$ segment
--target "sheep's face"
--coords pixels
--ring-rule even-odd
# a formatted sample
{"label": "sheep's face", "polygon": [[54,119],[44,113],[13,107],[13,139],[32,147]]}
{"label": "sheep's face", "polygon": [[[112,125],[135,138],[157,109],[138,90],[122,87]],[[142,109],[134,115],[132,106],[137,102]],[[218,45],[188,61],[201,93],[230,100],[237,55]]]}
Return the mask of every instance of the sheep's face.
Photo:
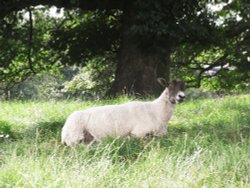
{"label": "sheep's face", "polygon": [[183,101],[185,98],[184,90],[185,92],[185,86],[184,82],[180,81],[178,81],[174,80],[170,82],[168,87],[169,93],[169,99],[172,104],[177,104],[183,102]]}
{"label": "sheep's face", "polygon": [[169,101],[173,104],[177,104],[183,102],[183,101],[185,97],[184,90],[185,92],[185,86],[184,82],[180,81],[174,80],[170,82],[168,82],[163,78],[158,78],[157,80],[161,86],[165,87],[166,88]]}

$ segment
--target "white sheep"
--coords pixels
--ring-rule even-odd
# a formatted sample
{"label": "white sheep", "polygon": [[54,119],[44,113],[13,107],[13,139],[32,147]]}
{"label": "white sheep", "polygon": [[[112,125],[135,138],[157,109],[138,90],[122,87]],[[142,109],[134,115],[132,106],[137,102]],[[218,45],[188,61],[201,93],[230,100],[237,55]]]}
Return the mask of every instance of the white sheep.
{"label": "white sheep", "polygon": [[160,136],[166,134],[167,130],[166,124],[170,119],[173,113],[176,104],[182,102],[185,97],[184,93],[185,87],[184,82],[175,80],[169,83],[167,88],[167,82],[162,78],[157,79],[161,85],[164,85],[165,89],[159,97],[153,101],[147,102],[130,102],[119,105],[111,105],[89,108],[91,109],[77,111],[73,112],[68,118],[62,130],[62,143],[71,146],[79,143],[92,141],[93,140],[101,140],[106,137],[124,137],[128,136],[139,137],[143,137],[151,134],[155,136]]}

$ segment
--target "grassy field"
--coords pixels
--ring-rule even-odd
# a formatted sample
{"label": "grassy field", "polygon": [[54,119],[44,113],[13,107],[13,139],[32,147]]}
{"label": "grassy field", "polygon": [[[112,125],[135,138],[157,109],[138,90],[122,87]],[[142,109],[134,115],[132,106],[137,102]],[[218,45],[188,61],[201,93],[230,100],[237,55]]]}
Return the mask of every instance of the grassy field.
{"label": "grassy field", "polygon": [[97,105],[121,103],[129,100],[125,98],[109,101],[89,102],[70,101],[50,102],[0,102],[0,187],[76,187],[92,188],[107,187],[155,187],[159,188],[166,187],[173,188],[190,187],[195,188],[206,187],[210,188],[221,187],[250,187],[250,95],[241,95],[214,99],[206,99],[186,102],[178,106],[174,115],[169,124],[167,136],[160,138],[134,139],[107,139],[102,143],[91,146],[78,146],[74,148],[65,147],[60,144],[60,132],[66,118],[72,111]]}

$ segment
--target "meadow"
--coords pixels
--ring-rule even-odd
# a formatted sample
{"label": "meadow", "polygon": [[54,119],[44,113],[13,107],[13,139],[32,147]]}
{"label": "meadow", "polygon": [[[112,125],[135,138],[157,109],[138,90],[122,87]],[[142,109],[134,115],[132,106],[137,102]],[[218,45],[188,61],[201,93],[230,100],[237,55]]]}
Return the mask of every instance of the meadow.
{"label": "meadow", "polygon": [[214,188],[219,187],[250,187],[250,95],[239,95],[210,99],[188,100],[178,106],[168,126],[168,134],[160,138],[151,137],[142,139],[127,138],[129,139],[109,138],[100,143],[89,146],[81,145],[72,148],[61,145],[60,140],[60,131],[68,115],[74,110],[88,108],[92,106],[123,103],[131,99],[125,98],[120,98],[113,100],[106,100],[93,102],[89,101],[18,101],[0,102],[0,187],[53,187],[95,188],[108,187],[155,187],[159,188],[166,187],[174,188],[189,187],[195,188],[206,187]]}

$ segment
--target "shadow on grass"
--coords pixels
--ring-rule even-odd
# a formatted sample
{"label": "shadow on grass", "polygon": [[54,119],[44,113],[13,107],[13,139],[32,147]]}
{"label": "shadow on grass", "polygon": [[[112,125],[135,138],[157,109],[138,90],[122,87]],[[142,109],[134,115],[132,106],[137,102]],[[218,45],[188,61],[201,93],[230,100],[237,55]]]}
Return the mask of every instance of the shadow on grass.
{"label": "shadow on grass", "polygon": [[104,140],[104,141],[89,149],[88,153],[89,157],[93,157],[93,156],[97,157],[101,157],[106,156],[107,158],[112,160],[112,162],[117,163],[125,163],[129,164],[134,162],[139,159],[143,159],[145,156],[144,154],[148,152],[152,149],[151,147],[153,142],[156,138],[146,138],[142,139],[134,138],[115,138],[117,139],[112,138],[108,138]]}
{"label": "shadow on grass", "polygon": [[12,131],[12,127],[14,126],[9,123],[5,121],[0,121],[0,142],[5,140],[6,139],[13,139],[17,138],[17,134],[14,133],[14,131]]}
{"label": "shadow on grass", "polygon": [[45,122],[47,121],[41,122],[40,122],[36,125],[33,126],[25,130],[22,135],[23,139],[27,138],[35,138],[40,142],[47,141],[51,139],[60,139],[61,130],[65,122],[64,120],[59,120],[61,121],[51,121]]}
{"label": "shadow on grass", "polygon": [[[139,159],[139,160],[143,160],[151,150],[160,149],[168,154],[185,151],[187,155],[190,154],[199,147],[208,148],[217,145],[227,145],[240,143],[245,139],[249,139],[250,135],[250,116],[247,114],[250,108],[245,105],[230,105],[225,107],[238,112],[234,114],[242,114],[242,116],[234,117],[232,122],[226,119],[214,119],[209,122],[204,119],[189,125],[183,125],[180,123],[168,126],[168,133],[165,137],[157,138],[153,137],[149,138],[139,139],[132,138],[128,139],[119,139],[107,138],[101,143],[95,144],[91,146],[82,146],[80,145],[73,148],[61,146],[59,146],[61,152],[65,153],[65,158],[67,158],[69,153],[76,152],[81,160],[85,160],[89,158],[97,160],[105,156],[107,159],[111,159],[115,163],[132,163]],[[53,153],[55,145],[50,145],[51,140],[56,140],[59,145],[60,141],[60,133],[65,121],[64,119],[61,120],[41,122],[24,131],[23,135],[23,139],[30,139],[30,143],[35,138],[40,145],[41,153]],[[2,128],[6,133],[14,136],[11,130],[11,125],[5,122],[0,122]]]}
{"label": "shadow on grass", "polygon": [[233,111],[232,116],[230,119],[225,118],[211,119],[211,121],[207,121],[206,119],[195,122],[189,125],[184,125],[180,123],[173,125],[168,126],[168,134],[166,139],[160,139],[161,147],[168,147],[175,144],[175,148],[182,147],[178,145],[185,144],[191,147],[196,145],[207,148],[207,147],[211,147],[215,145],[228,145],[242,143],[250,138],[250,115],[248,115],[250,108],[246,105],[227,105],[226,103],[225,108],[226,109]]}
{"label": "shadow on grass", "polygon": [[[111,145],[109,154],[117,161],[134,161],[139,158],[141,159],[146,156],[148,152],[152,150],[159,149],[162,151],[168,152],[168,154],[179,152],[185,152],[185,156],[191,154],[200,147],[213,150],[214,148],[235,145],[241,145],[241,143],[245,143],[250,137],[250,116],[248,115],[249,107],[245,105],[233,105],[224,107],[233,111],[235,111],[230,119],[223,118],[214,119],[209,122],[207,119],[201,120],[191,125],[182,125],[181,123],[168,126],[168,133],[166,136],[158,138],[134,139],[108,139],[104,141],[101,145],[101,147],[107,147],[107,145]],[[90,153],[93,157],[95,154],[95,148]]]}

